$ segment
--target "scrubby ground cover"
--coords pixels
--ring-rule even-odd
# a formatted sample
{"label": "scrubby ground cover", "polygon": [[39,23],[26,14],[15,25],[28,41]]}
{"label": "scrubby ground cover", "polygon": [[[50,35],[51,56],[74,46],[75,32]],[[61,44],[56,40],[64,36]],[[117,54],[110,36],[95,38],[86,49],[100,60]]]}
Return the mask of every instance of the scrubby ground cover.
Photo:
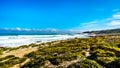
{"label": "scrubby ground cover", "polygon": [[[30,50],[30,48],[36,48],[36,50],[30,51],[26,53],[23,51],[20,52],[25,54],[21,57],[17,56],[14,54],[13,53],[6,56],[0,58],[0,68],[5,68],[14,67],[16,65],[20,65],[15,68],[104,68],[120,68],[120,36],[103,36],[103,37],[85,38],[76,38],[72,39],[64,40],[57,41],[44,43],[40,44],[32,44],[25,46],[26,45],[17,48],[13,48],[1,49],[1,54],[0,56],[2,56],[5,52],[10,53],[13,51],[17,51],[21,49],[26,49]],[[28,60],[29,58],[29,61],[25,61]]]}

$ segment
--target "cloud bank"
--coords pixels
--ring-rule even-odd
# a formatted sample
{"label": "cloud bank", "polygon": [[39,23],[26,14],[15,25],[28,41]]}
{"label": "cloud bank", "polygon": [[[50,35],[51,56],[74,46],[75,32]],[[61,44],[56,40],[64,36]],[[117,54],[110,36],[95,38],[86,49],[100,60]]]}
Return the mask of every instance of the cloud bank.
{"label": "cloud bank", "polygon": [[114,14],[110,17],[100,20],[95,20],[88,22],[82,23],[78,26],[74,28],[74,29],[78,30],[77,29],[84,31],[98,30],[110,29],[119,28],[120,28],[120,12],[118,12]]}

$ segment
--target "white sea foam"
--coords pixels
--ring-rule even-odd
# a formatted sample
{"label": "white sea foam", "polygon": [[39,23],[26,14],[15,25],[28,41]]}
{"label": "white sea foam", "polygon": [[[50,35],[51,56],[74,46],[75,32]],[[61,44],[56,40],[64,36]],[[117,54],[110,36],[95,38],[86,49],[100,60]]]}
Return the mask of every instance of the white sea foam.
{"label": "white sea foam", "polygon": [[86,36],[82,35],[19,35],[17,36],[0,36],[0,46],[14,47],[15,47],[28,44],[35,43],[38,41],[44,42],[48,42],[58,40],[62,40],[71,38],[80,37],[81,38]]}

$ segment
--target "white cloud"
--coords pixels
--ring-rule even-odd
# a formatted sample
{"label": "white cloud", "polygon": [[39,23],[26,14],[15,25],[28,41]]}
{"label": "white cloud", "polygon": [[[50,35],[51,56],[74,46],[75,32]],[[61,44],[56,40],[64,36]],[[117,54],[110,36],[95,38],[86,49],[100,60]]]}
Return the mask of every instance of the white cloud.
{"label": "white cloud", "polygon": [[88,28],[89,29],[98,25],[98,21],[90,21],[92,22],[83,23],[82,26],[87,29]]}
{"label": "white cloud", "polygon": [[51,28],[46,28],[48,29],[43,29],[46,30],[57,31],[57,29]]}
{"label": "white cloud", "polygon": [[113,9],[114,12],[116,12],[120,11],[120,9]]}
{"label": "white cloud", "polygon": [[86,23],[81,24],[84,26],[85,25],[90,25],[95,24],[99,21],[91,21],[88,23],[89,22]]}
{"label": "white cloud", "polygon": [[120,20],[116,21],[118,20],[114,20],[110,22],[109,21],[108,26],[120,26]]}
{"label": "white cloud", "polygon": [[23,30],[27,31],[31,31],[31,29],[24,28]]}
{"label": "white cloud", "polygon": [[111,19],[107,24],[109,26],[113,26],[116,27],[114,26],[119,27],[120,25],[120,13],[118,11],[117,13],[113,15]]}
{"label": "white cloud", "polygon": [[23,28],[17,27],[15,28],[2,28],[5,30],[14,30],[23,31],[21,30],[29,31],[33,29]]}
{"label": "white cloud", "polygon": [[22,29],[18,27],[14,29],[17,29],[15,30],[21,31]]}
{"label": "white cloud", "polygon": [[2,28],[5,30],[9,30],[9,28]]}
{"label": "white cloud", "polygon": [[114,20],[115,19],[120,19],[120,14],[116,14],[112,16]]}
{"label": "white cloud", "polygon": [[98,22],[100,22],[96,20],[94,21],[86,22],[81,24],[77,27],[73,28],[74,30],[87,31],[96,30],[100,30],[100,28],[96,28],[100,25],[99,24]]}
{"label": "white cloud", "polygon": [[73,28],[77,30],[78,29],[82,30],[83,31],[99,30],[110,29],[116,28],[120,28],[120,12],[116,12],[118,13],[114,14],[110,17],[103,19],[99,20],[95,20],[94,22],[94,20],[89,22],[83,23],[82,23],[78,26],[79,27]]}

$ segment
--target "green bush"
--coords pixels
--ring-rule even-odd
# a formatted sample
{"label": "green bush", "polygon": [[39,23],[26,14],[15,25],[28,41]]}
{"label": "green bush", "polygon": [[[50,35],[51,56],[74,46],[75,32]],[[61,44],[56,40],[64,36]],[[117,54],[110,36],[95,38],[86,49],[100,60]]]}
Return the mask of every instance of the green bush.
{"label": "green bush", "polygon": [[58,64],[62,63],[62,59],[54,57],[52,58],[47,59],[54,65],[60,65]]}
{"label": "green bush", "polygon": [[109,64],[110,67],[115,68],[120,68],[120,58],[119,58],[117,59],[116,59]]}
{"label": "green bush", "polygon": [[104,66],[105,66],[113,61],[115,61],[113,60],[117,57],[97,57],[96,60],[98,63]]}
{"label": "green bush", "polygon": [[45,61],[44,58],[38,57],[36,57],[32,59],[24,65],[19,68],[40,68],[40,66],[44,65]]}
{"label": "green bush", "polygon": [[70,64],[67,68],[102,68],[98,63],[92,60],[84,59],[86,60],[82,60],[82,61]]}
{"label": "green bush", "polygon": [[0,57],[0,61],[1,61],[8,59],[16,57],[13,55],[8,55],[8,56],[1,58]]}
{"label": "green bush", "polygon": [[13,66],[13,65],[21,63],[26,60],[26,58],[22,58],[14,57],[4,62],[0,63],[0,68],[8,68]]}

